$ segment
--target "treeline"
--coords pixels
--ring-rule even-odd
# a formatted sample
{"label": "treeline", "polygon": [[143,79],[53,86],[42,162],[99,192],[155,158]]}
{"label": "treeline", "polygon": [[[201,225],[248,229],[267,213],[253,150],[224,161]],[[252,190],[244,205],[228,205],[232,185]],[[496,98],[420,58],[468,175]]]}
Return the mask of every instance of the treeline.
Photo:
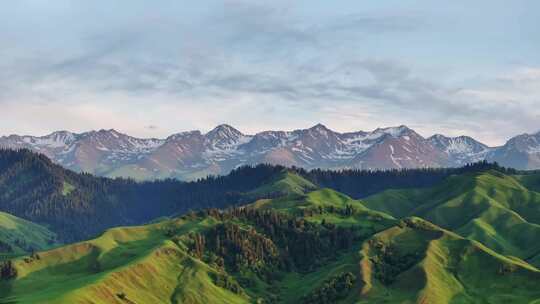
{"label": "treeline", "polygon": [[13,264],[12,260],[8,260],[6,261],[0,262],[0,281],[3,280],[9,280],[15,278],[17,275],[17,271]]}
{"label": "treeline", "polygon": [[[26,150],[0,150],[0,210],[38,223],[45,224],[58,234],[61,241],[68,242],[90,238],[110,227],[124,225],[142,224],[159,217],[185,213],[190,210],[215,207],[219,208],[247,202],[243,194],[262,185],[282,170],[282,168],[266,165],[235,170],[226,176],[212,176],[192,182],[183,182],[172,179],[144,182],[121,178],[113,179],[98,177],[85,173],[76,173],[65,169],[53,163],[45,156]],[[69,193],[64,192],[65,187],[72,189]]]}
{"label": "treeline", "polygon": [[288,169],[284,167],[263,164],[254,166],[245,166],[234,170],[226,176],[211,176],[191,182],[183,182],[171,179],[143,182],[120,178],[113,179],[98,177],[85,173],[76,173],[65,169],[51,162],[46,156],[34,153],[28,150],[0,150],[0,211],[4,211],[29,220],[46,225],[58,234],[60,241],[67,242],[76,241],[93,237],[104,230],[113,226],[142,224],[159,217],[182,214],[190,210],[209,208],[221,208],[250,202],[255,198],[244,194],[263,185],[284,170],[291,170],[320,186],[332,188],[356,198],[363,197],[390,188],[397,188],[430,186],[450,175],[491,168],[509,171],[496,165],[484,162],[453,169],[414,169],[381,171],[347,170],[336,171],[320,170],[307,171],[299,168]]}
{"label": "treeline", "polygon": [[328,170],[316,169],[308,171],[300,168],[292,168],[297,172],[312,182],[322,187],[327,187],[346,194],[354,198],[363,198],[387,189],[427,187],[433,186],[449,176],[455,174],[460,174],[494,169],[507,174],[517,174],[523,172],[513,169],[505,168],[500,166],[496,163],[490,163],[486,161],[469,164],[459,168],[428,168],[406,169],[374,170],[347,169],[339,170]]}
{"label": "treeline", "polygon": [[310,294],[303,296],[302,303],[307,304],[327,304],[336,303],[336,301],[345,298],[353,288],[356,281],[356,276],[350,272],[343,272],[324,281],[322,285],[311,292]]}

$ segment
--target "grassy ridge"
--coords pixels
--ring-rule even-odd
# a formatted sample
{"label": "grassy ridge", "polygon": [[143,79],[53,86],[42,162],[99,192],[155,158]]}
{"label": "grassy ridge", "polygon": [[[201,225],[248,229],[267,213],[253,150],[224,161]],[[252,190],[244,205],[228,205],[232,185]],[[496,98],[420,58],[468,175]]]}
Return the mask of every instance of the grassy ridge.
{"label": "grassy ridge", "polygon": [[286,170],[284,170],[275,176],[264,185],[254,190],[247,193],[248,196],[258,197],[265,196],[279,196],[302,195],[308,192],[317,188],[313,183],[298,175],[290,172]]}
{"label": "grassy ridge", "polygon": [[[217,224],[213,219],[190,219],[182,218],[139,227],[119,228],[109,230],[97,239],[39,253],[39,258],[30,260],[21,258],[14,261],[19,274],[15,280],[0,283],[0,302],[33,303],[250,303],[267,297],[266,286],[248,287],[243,294],[237,294],[215,284],[213,277],[221,271],[189,254],[186,246],[171,241],[165,232],[173,226],[177,236],[184,236],[191,232],[204,230]],[[540,298],[540,292],[536,287],[540,279],[540,271],[522,261],[503,256],[474,241],[470,241],[418,218],[408,219],[380,232],[335,260],[307,273],[292,272],[286,273],[270,287],[279,294],[279,303],[300,303],[303,296],[310,293],[328,278],[345,271],[350,271],[360,278],[354,287],[356,291],[341,299],[340,303],[521,303]],[[391,277],[390,282],[384,279],[385,273]]]}
{"label": "grassy ridge", "polygon": [[[536,205],[534,195],[516,179],[493,172],[452,177],[436,188],[419,190],[392,190],[364,201],[355,200],[331,189],[314,189],[301,178],[287,172],[259,191],[267,193],[282,193],[279,198],[259,200],[247,206],[228,211],[213,211],[194,213],[141,226],[110,229],[95,239],[41,252],[31,257],[22,257],[12,260],[18,275],[14,279],[0,281],[0,303],[301,303],[305,297],[327,287],[329,280],[346,272],[356,277],[351,290],[325,303],[337,303],[534,303],[540,299],[540,271],[534,266],[540,257],[535,255],[526,261],[517,254],[508,255],[506,251],[522,254],[528,252],[508,233],[518,233],[515,226],[525,227],[522,235],[527,239],[535,236],[524,233],[534,224],[534,213],[522,217],[519,212],[533,213]],[[312,237],[330,231],[355,234],[354,241],[345,249],[331,248],[336,253],[316,260],[312,268],[279,267],[269,278],[265,274],[269,263],[263,259],[237,269],[220,266],[212,242],[218,235],[210,233],[218,228],[236,225],[239,230],[225,230],[227,235],[235,233],[240,236],[235,246],[253,248],[253,255],[268,248],[278,248],[278,255],[288,256],[294,254],[292,243],[283,243],[289,235],[298,243],[308,239],[311,250],[318,250]],[[293,231],[268,229],[268,221],[273,218],[284,226],[295,224]],[[198,235],[207,235],[205,254],[198,254],[196,241]],[[453,232],[420,218],[407,216],[416,213],[448,226]],[[471,240],[489,233],[496,239],[492,242]],[[487,243],[504,245],[504,250],[492,249]],[[241,217],[241,212],[254,212],[251,217]],[[227,252],[224,257],[234,256],[235,252]],[[330,230],[324,227],[337,227],[342,230]],[[215,242],[226,242],[224,236]],[[478,225],[478,231],[468,226]],[[275,219],[281,213],[282,219]]]}
{"label": "grassy ridge", "polygon": [[[362,303],[405,303],[409,299],[415,299],[415,303],[527,303],[532,299],[540,298],[540,292],[536,287],[540,279],[540,271],[524,262],[500,255],[479,243],[461,237],[418,218],[407,218],[398,225],[376,235],[369,241],[365,243],[362,249],[361,270],[364,285],[362,291],[366,298]],[[382,261],[382,265],[388,264],[392,261],[400,261],[391,266],[376,266],[373,261]],[[389,274],[390,280],[383,284],[378,277]]]}
{"label": "grassy ridge", "polygon": [[[226,290],[216,287],[209,278],[209,273],[216,271],[187,254],[186,249],[178,246],[165,236],[164,229],[172,225],[180,227],[179,233],[201,229],[212,225],[212,221],[200,221],[186,222],[182,220],[175,220],[139,227],[119,228],[111,229],[97,239],[39,253],[37,258],[19,258],[14,261],[18,274],[16,280],[0,283],[0,302],[15,301],[19,303],[124,303],[131,301],[138,303],[217,303],[222,299],[230,303],[248,303],[245,299],[237,296]],[[28,293],[28,289],[36,292]]]}
{"label": "grassy ridge", "polygon": [[502,254],[515,256],[527,260],[538,265],[534,257],[540,253],[540,193],[530,190],[519,182],[517,178],[505,175],[495,171],[489,171],[480,173],[452,176],[438,186],[426,189],[389,190],[367,198],[365,204],[370,208],[391,214],[396,217],[415,216],[421,217],[465,237],[478,241]]}

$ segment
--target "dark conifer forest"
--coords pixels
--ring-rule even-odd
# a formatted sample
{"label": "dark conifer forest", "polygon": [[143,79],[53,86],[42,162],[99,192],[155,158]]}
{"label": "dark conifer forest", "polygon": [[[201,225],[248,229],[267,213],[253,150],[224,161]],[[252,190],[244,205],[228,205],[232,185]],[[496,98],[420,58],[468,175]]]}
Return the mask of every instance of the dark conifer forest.
{"label": "dark conifer forest", "polygon": [[[449,175],[492,168],[509,171],[515,171],[501,168],[497,165],[484,162],[468,165],[462,168],[444,168],[414,169],[379,171],[349,170],[333,171],[320,169],[309,171],[298,168],[291,168],[262,164],[254,166],[245,166],[234,170],[226,176],[211,176],[191,182],[186,182],[170,179],[142,182],[120,178],[113,179],[94,176],[86,173],[75,173],[53,163],[45,156],[25,150],[0,150],[0,211],[4,211],[25,219],[48,226],[59,235],[60,240],[67,242],[80,240],[92,237],[100,233],[105,229],[116,226],[142,224],[163,216],[171,216],[181,214],[191,210],[232,206],[250,202],[258,198],[249,192],[269,182],[274,176],[286,170],[291,170],[321,187],[333,188],[354,198],[361,198],[386,189],[432,186]],[[262,196],[273,196],[270,192]]]}

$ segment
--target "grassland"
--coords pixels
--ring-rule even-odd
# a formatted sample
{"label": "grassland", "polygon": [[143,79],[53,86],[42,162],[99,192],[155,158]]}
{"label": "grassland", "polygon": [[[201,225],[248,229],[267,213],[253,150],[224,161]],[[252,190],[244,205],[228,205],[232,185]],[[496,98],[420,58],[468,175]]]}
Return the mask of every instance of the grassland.
{"label": "grassland", "polygon": [[[540,288],[539,255],[535,254],[538,234],[537,193],[529,186],[524,186],[521,179],[491,171],[452,177],[434,188],[385,191],[362,202],[330,189],[316,189],[315,185],[287,171],[252,194],[279,194],[276,198],[259,200],[229,213],[221,211],[194,213],[141,226],[110,229],[95,239],[41,252],[33,256],[18,257],[12,260],[18,276],[0,282],[0,303],[235,303],[301,303],[304,296],[325,285],[328,279],[348,271],[357,278],[351,291],[328,303],[432,303],[436,304],[487,303],[540,303]],[[354,242],[343,249],[335,248],[335,254],[317,260],[312,268],[277,268],[271,279],[264,275],[265,259],[257,261],[252,268],[231,269],[215,262],[215,252],[210,245],[202,256],[194,253],[193,241],[198,235],[217,236],[208,232],[222,225],[237,225],[245,237],[238,246],[248,246],[251,241],[262,239],[254,249],[260,252],[262,244],[278,249],[278,254],[285,256],[293,254],[283,243],[286,239],[283,231],[273,236],[268,232],[268,219],[277,217],[276,213],[284,216],[275,222],[293,221],[297,227],[310,226],[312,230],[292,231],[291,237],[315,240],[314,236],[325,231],[340,231],[354,233]],[[224,286],[215,280],[221,276],[228,278],[233,286],[240,285],[240,290]],[[231,215],[258,212],[249,218]],[[342,230],[329,230],[324,227],[337,227]]]}
{"label": "grassland", "polygon": [[496,171],[483,172],[450,177],[443,183],[433,188],[422,189],[390,190],[377,194],[366,199],[365,205],[370,208],[393,215],[397,218],[409,216],[418,216],[467,238],[478,241],[499,253],[518,257],[539,266],[537,257],[540,252],[540,193],[534,191],[520,183],[520,178],[502,174]]}
{"label": "grassland", "polygon": [[293,195],[302,195],[308,192],[317,188],[317,186],[312,183],[304,178],[296,174],[294,174],[286,170],[277,175],[266,183],[266,184],[246,194],[254,197],[267,196],[276,196],[285,197]]}

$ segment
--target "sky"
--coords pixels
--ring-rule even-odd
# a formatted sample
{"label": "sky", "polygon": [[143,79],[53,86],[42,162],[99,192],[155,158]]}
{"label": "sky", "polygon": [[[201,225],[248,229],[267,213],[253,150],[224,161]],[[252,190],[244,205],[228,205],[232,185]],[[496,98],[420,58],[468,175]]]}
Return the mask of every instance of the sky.
{"label": "sky", "polygon": [[540,131],[540,1],[459,0],[449,1],[392,0],[380,1],[326,1],[322,0],[288,1],[226,1],[132,0],[128,1],[6,0],[0,11],[0,135],[15,134],[44,135],[57,130],[80,132],[96,129],[114,129],[137,137],[164,137],[177,132],[196,129],[206,131],[221,123],[227,123],[246,133],[268,130],[289,130],[308,127],[321,123],[336,131],[368,130],[405,124],[426,137],[439,132],[449,136],[468,135],[490,145],[500,145],[514,135]]}

